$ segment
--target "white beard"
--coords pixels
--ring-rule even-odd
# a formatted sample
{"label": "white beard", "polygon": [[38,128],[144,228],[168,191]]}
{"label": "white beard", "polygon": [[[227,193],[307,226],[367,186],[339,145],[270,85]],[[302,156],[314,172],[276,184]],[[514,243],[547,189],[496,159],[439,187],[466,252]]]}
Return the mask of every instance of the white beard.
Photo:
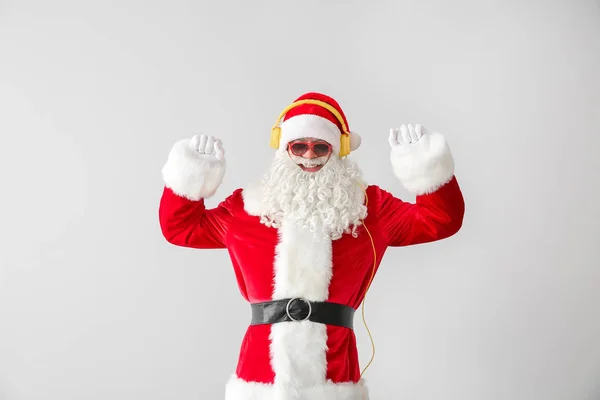
{"label": "white beard", "polygon": [[312,160],[292,159],[287,152],[277,153],[268,172],[262,179],[261,222],[269,226],[280,227],[283,220],[292,221],[301,227],[309,229],[318,238],[338,239],[345,233],[356,235],[356,229],[367,214],[364,198],[362,174],[355,162],[331,156],[328,162],[317,172],[305,172],[293,160],[301,161],[307,167],[318,165],[323,162],[318,159]]}

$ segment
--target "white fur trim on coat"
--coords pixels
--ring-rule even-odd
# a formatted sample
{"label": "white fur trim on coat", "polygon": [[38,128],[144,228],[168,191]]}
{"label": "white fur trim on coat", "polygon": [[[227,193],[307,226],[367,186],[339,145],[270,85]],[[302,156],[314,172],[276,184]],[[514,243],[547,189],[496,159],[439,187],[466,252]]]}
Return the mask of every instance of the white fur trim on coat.
{"label": "white fur trim on coat", "polygon": [[263,191],[261,186],[257,183],[256,185],[250,186],[242,191],[242,196],[244,203],[244,209],[249,215],[254,216],[261,216],[264,211],[264,207],[262,201],[262,195]]}
{"label": "white fur trim on coat", "polygon": [[348,383],[338,383],[328,382],[310,387],[303,388],[297,391],[291,396],[280,397],[278,389],[273,385],[254,382],[246,382],[233,374],[226,385],[225,394],[225,400],[277,400],[282,399],[305,400],[369,400],[368,388],[363,380],[358,383],[346,382]]}
{"label": "white fur trim on coat", "polygon": [[189,139],[185,139],[177,142],[170,151],[167,162],[162,169],[162,176],[166,186],[170,188],[175,193],[181,196],[195,201],[201,199],[211,197],[222,183],[226,168],[225,160],[217,161],[214,157],[203,155],[192,149],[189,145]]}
{"label": "white fur trim on coat", "polygon": [[[358,394],[356,386],[333,386],[327,383],[327,325],[306,321],[299,322],[284,322],[272,325],[269,338],[271,365],[275,373],[274,385],[266,386],[248,384],[235,380],[231,385],[229,399],[265,399],[294,398],[298,393],[307,396],[300,399],[362,399]],[[299,227],[293,220],[284,219],[278,231],[278,242],[275,249],[273,299],[298,297],[313,301],[326,301],[329,297],[329,287],[332,276],[332,240],[316,238],[308,229]],[[260,215],[262,210],[260,185],[243,190],[244,209],[251,215]]]}
{"label": "white fur trim on coat", "polygon": [[[324,301],[328,299],[332,270],[332,243],[330,239],[318,240],[307,228],[301,228],[293,222],[284,220],[278,231],[279,237],[274,264],[274,286],[273,299],[300,297],[310,301]],[[327,351],[327,325],[307,321],[301,322],[284,322],[271,325],[270,342],[271,364],[275,374],[275,389],[288,395],[304,389],[325,384],[326,379],[327,365],[326,355]]]}
{"label": "white fur trim on coat", "polygon": [[394,174],[401,182],[407,190],[417,195],[425,194],[433,192],[451,180],[454,174],[455,165],[454,160],[447,142],[443,135],[435,132],[424,134],[418,142],[410,144],[402,144],[392,149],[390,156]]}

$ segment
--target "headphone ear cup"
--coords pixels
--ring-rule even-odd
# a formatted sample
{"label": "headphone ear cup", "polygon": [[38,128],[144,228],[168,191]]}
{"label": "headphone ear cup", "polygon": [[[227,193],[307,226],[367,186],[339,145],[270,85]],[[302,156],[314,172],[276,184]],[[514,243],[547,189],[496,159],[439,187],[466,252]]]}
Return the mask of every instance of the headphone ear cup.
{"label": "headphone ear cup", "polygon": [[341,134],[340,145],[340,149],[339,156],[342,157],[349,155],[351,150],[350,143],[350,139],[349,135],[345,134]]}
{"label": "headphone ear cup", "polygon": [[278,149],[279,147],[280,140],[281,134],[281,128],[278,126],[274,126],[271,131],[270,146],[274,149]]}

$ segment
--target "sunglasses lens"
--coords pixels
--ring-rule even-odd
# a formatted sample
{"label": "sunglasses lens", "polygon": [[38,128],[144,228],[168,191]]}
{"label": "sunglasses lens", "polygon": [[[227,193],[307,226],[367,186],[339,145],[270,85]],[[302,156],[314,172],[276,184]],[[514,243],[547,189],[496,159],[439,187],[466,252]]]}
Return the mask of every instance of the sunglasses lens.
{"label": "sunglasses lens", "polygon": [[301,155],[305,153],[308,149],[308,145],[303,143],[294,143],[291,147],[292,152],[296,155]]}
{"label": "sunglasses lens", "polygon": [[329,152],[329,146],[326,144],[316,144],[314,147],[314,151],[317,156],[323,156],[328,154]]}

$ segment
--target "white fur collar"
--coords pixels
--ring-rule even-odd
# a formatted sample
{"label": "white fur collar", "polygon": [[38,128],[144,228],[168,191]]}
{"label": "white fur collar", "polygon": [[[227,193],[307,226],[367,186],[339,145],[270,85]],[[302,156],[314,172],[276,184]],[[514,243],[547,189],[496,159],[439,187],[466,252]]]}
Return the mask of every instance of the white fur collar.
{"label": "white fur collar", "polygon": [[261,186],[257,183],[256,185],[250,186],[242,191],[242,195],[244,202],[244,209],[249,215],[256,216],[261,216],[262,214],[263,208],[261,200],[263,191]]}

